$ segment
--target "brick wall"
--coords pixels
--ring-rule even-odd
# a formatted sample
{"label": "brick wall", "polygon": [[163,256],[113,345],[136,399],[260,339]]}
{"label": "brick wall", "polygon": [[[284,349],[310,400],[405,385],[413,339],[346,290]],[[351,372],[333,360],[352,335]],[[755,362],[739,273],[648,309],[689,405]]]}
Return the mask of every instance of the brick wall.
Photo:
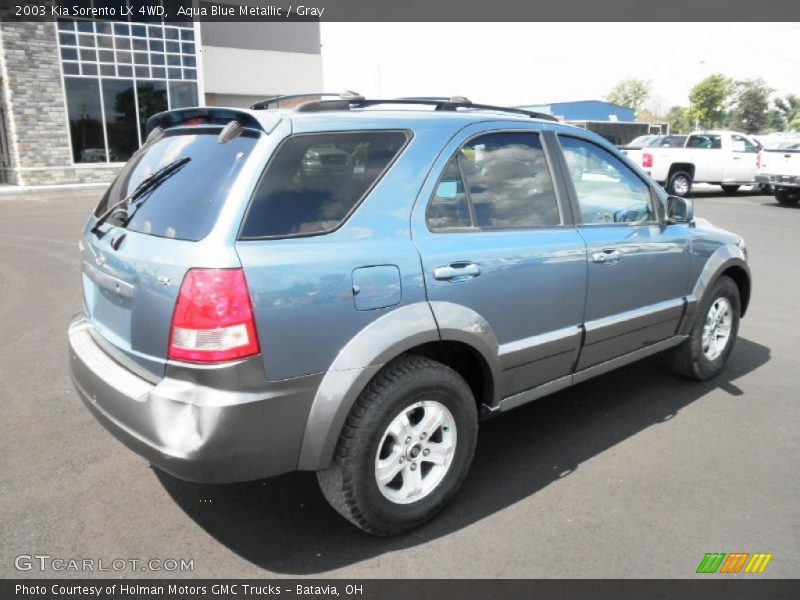
{"label": "brick wall", "polygon": [[10,160],[10,165],[3,169],[3,181],[18,185],[44,185],[68,183],[108,182],[116,173],[119,167],[87,165],[73,166],[62,82],[60,72],[55,23],[14,22],[0,21],[0,76],[2,87],[0,98],[3,103]]}

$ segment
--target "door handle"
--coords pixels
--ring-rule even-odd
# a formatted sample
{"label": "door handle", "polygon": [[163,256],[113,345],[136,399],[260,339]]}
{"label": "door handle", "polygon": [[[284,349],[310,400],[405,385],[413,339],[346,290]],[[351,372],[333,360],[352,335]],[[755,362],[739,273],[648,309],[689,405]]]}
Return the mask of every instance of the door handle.
{"label": "door handle", "polygon": [[733,160],[741,160],[741,157],[735,156],[734,155]]}
{"label": "door handle", "polygon": [[433,273],[436,280],[448,281],[455,282],[464,281],[475,278],[481,274],[481,270],[478,264],[470,262],[457,262],[435,268]]}
{"label": "door handle", "polygon": [[592,258],[593,262],[598,263],[615,263],[619,261],[623,258],[623,253],[619,250],[608,248],[601,251],[603,252],[593,253]]}

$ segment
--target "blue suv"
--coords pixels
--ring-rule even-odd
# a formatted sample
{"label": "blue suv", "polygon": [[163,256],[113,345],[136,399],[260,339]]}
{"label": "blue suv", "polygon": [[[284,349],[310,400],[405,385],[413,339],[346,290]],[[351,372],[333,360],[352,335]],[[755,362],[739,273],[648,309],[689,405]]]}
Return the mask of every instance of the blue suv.
{"label": "blue suv", "polygon": [[272,99],[248,109],[196,108],[164,112],[149,119],[147,140],[110,186],[83,230],[80,242],[84,306],[68,328],[71,374],[82,400],[99,421],[126,445],[166,472],[196,482],[236,482],[298,470],[316,471],[322,491],[333,507],[358,527],[378,535],[398,534],[429,519],[457,492],[474,455],[479,421],[655,353],[664,352],[675,371],[701,381],[717,375],[729,358],[752,287],[743,239],[693,217],[690,200],[669,196],[614,147],[596,135],[527,111],[473,104],[464,98],[372,100],[353,95],[310,97],[291,110],[277,107],[284,98]]}

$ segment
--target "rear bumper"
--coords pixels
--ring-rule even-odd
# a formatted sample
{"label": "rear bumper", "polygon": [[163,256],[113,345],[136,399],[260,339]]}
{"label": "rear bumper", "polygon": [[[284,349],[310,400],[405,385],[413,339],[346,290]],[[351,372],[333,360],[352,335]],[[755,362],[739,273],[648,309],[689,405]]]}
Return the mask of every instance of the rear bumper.
{"label": "rear bumper", "polygon": [[795,188],[800,188],[800,176],[790,176],[772,175],[760,174],[756,176],[756,182],[760,184],[767,184],[778,187]]}
{"label": "rear bumper", "polygon": [[309,411],[322,375],[309,376],[276,382],[266,381],[260,356],[225,365],[203,366],[176,363],[168,365],[164,378],[156,384],[141,378],[112,359],[95,341],[91,325],[82,317],[76,317],[69,327],[69,352],[71,376],[81,399],[101,424],[128,447],[164,471],[185,480],[207,483],[224,483],[257,479],[295,470]]}

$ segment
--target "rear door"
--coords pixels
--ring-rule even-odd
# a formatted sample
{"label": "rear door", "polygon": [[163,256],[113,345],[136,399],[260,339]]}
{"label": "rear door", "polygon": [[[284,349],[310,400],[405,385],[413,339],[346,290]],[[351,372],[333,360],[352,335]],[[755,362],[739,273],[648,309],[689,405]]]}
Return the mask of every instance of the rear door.
{"label": "rear door", "polygon": [[568,169],[578,230],[587,243],[588,289],[584,321],[585,339],[577,367],[580,370],[649,345],[674,335],[683,311],[689,272],[689,226],[661,225],[659,214],[660,207],[648,182],[624,163],[611,150],[578,135],[558,135]]}
{"label": "rear door", "polygon": [[730,159],[730,149],[724,149],[722,135],[712,133],[690,134],[685,147],[692,150],[691,159],[695,166],[694,180],[702,182],[722,182],[726,174],[726,166]]}
{"label": "rear door", "polygon": [[[82,277],[85,311],[102,345],[119,360],[145,377],[156,378],[163,376],[167,356],[170,326],[176,298],[185,273],[191,267],[239,267],[234,249],[218,244],[209,245],[202,242],[213,229],[235,179],[258,140],[258,134],[249,130],[224,144],[217,141],[221,127],[193,127],[168,130],[162,139],[150,143],[132,158],[105,194],[85,228],[81,240]],[[96,217],[132,192],[148,177],[174,161],[188,158],[185,164],[166,179],[125,213],[114,214],[103,224],[95,229]],[[129,219],[125,225],[122,216]]]}
{"label": "rear door", "polygon": [[586,275],[585,244],[572,224],[569,206],[558,194],[545,136],[531,129],[490,130],[494,127],[483,124],[468,128],[446,147],[428,178],[417,201],[412,218],[413,239],[421,255],[428,298],[440,327],[451,326],[455,314],[464,309],[486,321],[497,339],[499,359],[504,376],[499,396],[505,397],[571,373],[580,339],[580,326],[584,308]]}

